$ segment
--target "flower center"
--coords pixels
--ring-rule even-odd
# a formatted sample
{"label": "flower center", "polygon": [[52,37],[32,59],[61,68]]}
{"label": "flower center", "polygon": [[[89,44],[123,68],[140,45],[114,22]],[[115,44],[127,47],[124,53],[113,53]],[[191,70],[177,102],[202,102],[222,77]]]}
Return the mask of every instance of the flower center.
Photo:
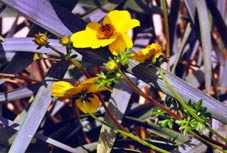
{"label": "flower center", "polygon": [[108,39],[113,35],[115,30],[113,26],[114,25],[108,24],[103,24],[105,25],[100,25],[102,26],[98,29],[97,34],[97,38],[100,39]]}
{"label": "flower center", "polygon": [[79,97],[80,101],[91,102],[90,99],[91,98],[95,97],[93,95],[93,93],[88,93],[84,91],[80,93],[79,92],[78,99]]}

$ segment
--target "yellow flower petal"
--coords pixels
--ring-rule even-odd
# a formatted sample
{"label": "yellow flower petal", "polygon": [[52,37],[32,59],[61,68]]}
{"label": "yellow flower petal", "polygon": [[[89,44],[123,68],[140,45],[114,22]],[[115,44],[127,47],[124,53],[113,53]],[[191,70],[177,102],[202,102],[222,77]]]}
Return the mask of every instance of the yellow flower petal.
{"label": "yellow flower petal", "polygon": [[52,89],[52,96],[62,98],[72,98],[74,96],[78,93],[80,89],[67,82],[63,81],[59,81],[54,83],[53,82]]}
{"label": "yellow flower petal", "polygon": [[115,40],[117,36],[116,34],[107,39],[98,39],[97,35],[98,31],[101,26],[100,24],[95,22],[90,22],[92,23],[88,23],[85,30],[78,32],[74,33],[71,37],[71,41],[73,42],[73,46],[77,48],[85,48],[90,47],[94,49],[96,48],[103,47],[107,46],[108,45],[114,41],[116,41]]}
{"label": "yellow flower petal", "polygon": [[112,54],[116,56],[117,55],[119,54],[119,51],[124,52],[126,48],[132,48],[133,44],[133,43],[129,35],[125,33],[119,33],[118,37],[117,38],[114,42],[109,45],[109,48]]}
{"label": "yellow flower petal", "polygon": [[91,78],[90,78],[82,82],[81,82],[79,86],[83,86],[83,90],[87,92],[88,93],[94,93],[101,92],[107,90],[111,92],[113,91],[111,89],[107,87],[103,87],[97,88],[98,85],[96,81],[100,78],[98,77],[93,77]]}
{"label": "yellow flower petal", "polygon": [[96,93],[104,91],[108,91],[112,92],[113,91],[109,88],[104,86],[99,88],[97,88],[98,86],[98,84],[89,84],[89,88],[87,90],[88,94],[89,92]]}
{"label": "yellow flower petal", "polygon": [[103,20],[103,24],[111,24],[115,27],[116,31],[121,32],[126,32],[131,29],[135,27],[140,26],[140,22],[139,21],[135,19],[131,19],[131,17],[128,11],[122,10],[124,11],[115,10],[113,11],[112,11],[107,14]]}
{"label": "yellow flower petal", "polygon": [[88,23],[85,30],[77,32],[73,34],[72,35],[70,39],[71,39],[71,42],[73,42],[73,46],[77,48],[84,48],[91,47],[93,42],[97,39],[96,36],[96,32],[99,28],[101,25],[99,23],[91,22],[92,23]]}
{"label": "yellow flower petal", "polygon": [[149,48],[145,48],[136,53],[131,55],[132,59],[136,60],[143,63],[144,62],[146,62],[144,61],[148,59],[151,58],[152,54],[152,51],[151,53]]}
{"label": "yellow flower petal", "polygon": [[98,77],[94,77],[90,78],[82,82],[81,83],[81,84],[92,83],[96,83],[96,81],[100,78]]}
{"label": "yellow flower petal", "polygon": [[[93,113],[96,112],[96,111],[98,108],[100,104],[99,98],[95,95],[94,94],[92,98],[89,98],[89,101],[85,101],[87,107],[89,111],[89,112]],[[80,99],[77,99],[76,101],[76,105],[83,113],[87,113],[87,111],[85,107],[84,106],[84,102],[80,101]]]}
{"label": "yellow flower petal", "polygon": [[130,55],[132,56],[132,59],[134,59],[140,62],[144,62],[149,59],[153,58],[152,57],[160,55],[162,50],[161,45],[160,45],[156,43],[152,43],[151,45],[146,46],[146,48],[142,49],[138,52],[134,54]]}

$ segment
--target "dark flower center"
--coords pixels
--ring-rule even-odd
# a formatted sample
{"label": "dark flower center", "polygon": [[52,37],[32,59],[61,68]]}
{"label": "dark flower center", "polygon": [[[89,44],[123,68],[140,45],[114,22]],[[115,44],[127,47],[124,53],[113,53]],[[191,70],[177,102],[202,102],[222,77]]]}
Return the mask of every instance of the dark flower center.
{"label": "dark flower center", "polygon": [[113,35],[115,31],[114,27],[112,26],[114,25],[108,24],[103,24],[105,25],[100,25],[102,26],[98,29],[97,34],[97,38],[100,39],[109,39],[112,35],[113,37]]}
{"label": "dark flower center", "polygon": [[91,93],[83,92],[82,92],[80,93],[74,98],[79,99],[81,100],[79,101],[90,102],[91,102],[90,99],[91,98],[95,97],[93,95],[94,93],[89,92]]}

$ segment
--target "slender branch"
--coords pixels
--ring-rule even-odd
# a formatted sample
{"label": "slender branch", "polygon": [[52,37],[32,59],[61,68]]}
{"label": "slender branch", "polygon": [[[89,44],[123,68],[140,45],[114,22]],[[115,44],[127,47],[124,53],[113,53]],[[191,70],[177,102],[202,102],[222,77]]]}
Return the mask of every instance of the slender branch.
{"label": "slender branch", "polygon": [[[166,38],[166,43],[167,41],[166,46],[166,57],[169,58],[170,56],[170,46],[169,31],[168,20],[167,11],[166,4],[166,0],[162,0],[163,11],[164,19],[165,32]],[[168,60],[167,65],[167,71],[170,71],[170,64]]]}
{"label": "slender branch", "polygon": [[68,61],[72,64],[76,66],[87,78],[90,78],[90,75],[89,74],[79,62],[72,58],[68,58]]}
{"label": "slender branch", "polygon": [[151,96],[147,95],[133,83],[121,69],[119,69],[119,71],[121,74],[123,78],[132,89],[137,93],[142,96],[156,106],[160,108],[166,112],[170,115],[174,117],[176,119],[180,119],[180,116],[179,116],[167,108],[165,107],[161,104],[154,100]]}

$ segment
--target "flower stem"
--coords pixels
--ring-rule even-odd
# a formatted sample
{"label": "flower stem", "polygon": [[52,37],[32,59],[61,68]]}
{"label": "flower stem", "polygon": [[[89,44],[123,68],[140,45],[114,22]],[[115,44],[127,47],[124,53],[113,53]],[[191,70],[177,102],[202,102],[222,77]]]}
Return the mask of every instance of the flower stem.
{"label": "flower stem", "polygon": [[68,58],[67,60],[72,64],[76,66],[87,78],[90,78],[90,75],[89,74],[81,64],[76,60],[72,58]]}
{"label": "flower stem", "polygon": [[[170,56],[170,46],[169,31],[168,18],[167,14],[166,1],[167,0],[162,0],[163,11],[164,19],[165,32],[166,38],[166,57],[169,58]],[[167,71],[170,71],[170,65],[168,60],[167,65]]]}
{"label": "flower stem", "polygon": [[159,66],[158,70],[163,80],[168,88],[172,93],[173,95],[179,102],[183,107],[185,109],[189,112],[189,114],[193,116],[196,120],[204,124],[208,129],[210,131],[226,143],[227,143],[227,139],[221,135],[216,131],[213,129],[206,123],[196,114],[193,111],[184,101],[175,91],[169,83],[163,72],[161,68]]}
{"label": "flower stem", "polygon": [[169,153],[169,152],[163,149],[157,147],[138,137],[134,135],[133,134],[122,130],[111,126],[106,122],[98,118],[92,113],[91,113],[87,107],[86,103],[84,101],[84,106],[87,111],[92,118],[101,123],[120,133],[122,136],[126,136],[140,143],[141,144],[142,144],[154,150],[158,151],[162,153]]}
{"label": "flower stem", "polygon": [[176,119],[180,119],[180,116],[179,116],[167,108],[165,107],[161,104],[154,100],[151,96],[147,95],[133,83],[121,69],[119,69],[119,71],[121,74],[123,78],[132,89],[137,93],[142,96],[156,106],[160,108],[166,112],[171,116],[172,116]]}

